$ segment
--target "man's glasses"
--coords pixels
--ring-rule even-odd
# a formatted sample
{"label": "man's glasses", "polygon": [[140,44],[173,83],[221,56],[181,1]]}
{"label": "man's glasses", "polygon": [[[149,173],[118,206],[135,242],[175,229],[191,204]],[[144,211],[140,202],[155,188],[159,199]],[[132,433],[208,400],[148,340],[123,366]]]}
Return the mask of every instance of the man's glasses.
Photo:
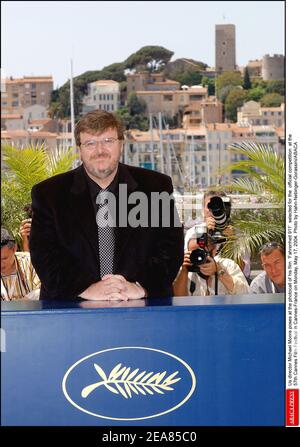
{"label": "man's glasses", "polygon": [[279,248],[283,249],[282,245],[276,242],[269,242],[267,243],[266,243],[259,248],[259,253],[261,253],[261,252],[270,248]]}
{"label": "man's glasses", "polygon": [[15,243],[15,240],[9,239],[3,239],[5,240],[1,240],[1,248],[5,246],[10,242]]}
{"label": "man's glasses", "polygon": [[118,138],[108,137],[109,138],[105,138],[98,140],[90,140],[85,142],[81,144],[81,146],[88,150],[95,150],[100,143],[104,148],[109,149],[113,148],[115,144],[119,139]]}

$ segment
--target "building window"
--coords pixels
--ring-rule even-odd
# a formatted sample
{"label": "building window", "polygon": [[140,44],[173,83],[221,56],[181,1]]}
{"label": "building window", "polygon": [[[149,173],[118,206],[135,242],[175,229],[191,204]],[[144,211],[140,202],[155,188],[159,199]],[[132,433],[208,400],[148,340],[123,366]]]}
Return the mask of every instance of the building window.
{"label": "building window", "polygon": [[14,93],[12,94],[13,98],[18,98],[19,94],[18,96],[18,93]]}
{"label": "building window", "polygon": [[173,96],[171,95],[163,95],[163,100],[166,101],[172,101],[173,100]]}
{"label": "building window", "polygon": [[31,85],[31,89],[34,90],[36,89],[36,83],[32,83]]}
{"label": "building window", "polygon": [[114,111],[114,105],[112,103],[111,107],[111,111]]}
{"label": "building window", "polygon": [[191,101],[198,101],[203,99],[203,96],[201,95],[189,95],[190,102]]}
{"label": "building window", "polygon": [[13,101],[12,103],[12,107],[18,107],[19,106],[19,102],[17,101]]}

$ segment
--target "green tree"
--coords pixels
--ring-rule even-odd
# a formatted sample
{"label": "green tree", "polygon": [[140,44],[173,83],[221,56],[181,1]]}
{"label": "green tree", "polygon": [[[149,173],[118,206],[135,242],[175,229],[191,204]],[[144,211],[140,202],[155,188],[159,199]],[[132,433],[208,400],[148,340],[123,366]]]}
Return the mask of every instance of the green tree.
{"label": "green tree", "polygon": [[207,65],[202,62],[191,59],[178,59],[172,62],[168,62],[164,69],[164,74],[166,78],[177,81],[182,85],[197,85],[203,83],[202,76],[203,76],[203,72],[207,66]]}
{"label": "green tree", "polygon": [[133,69],[138,66],[142,66],[151,71],[157,71],[163,69],[166,63],[170,60],[174,53],[166,48],[159,46],[144,46],[139,50],[135,53],[128,57],[124,62],[124,68],[129,69]]}
{"label": "green tree", "polygon": [[22,148],[15,147],[9,144],[3,143],[1,146],[4,166],[1,185],[1,207],[2,211],[1,220],[1,225],[10,230],[16,237],[18,234],[19,226],[21,221],[25,216],[23,209],[25,205],[31,202],[31,190],[34,185],[45,179],[60,173],[70,170],[76,157],[72,148],[67,150],[50,152],[42,145],[33,145]]}
{"label": "green tree", "polygon": [[267,93],[262,97],[260,102],[262,107],[278,107],[283,103],[285,102],[285,98],[277,93]]}
{"label": "green tree", "polygon": [[246,67],[244,73],[243,84],[243,88],[246,90],[250,90],[252,86],[249,73],[248,67]]}
{"label": "green tree", "polygon": [[136,93],[132,92],[129,96],[127,102],[127,107],[130,114],[131,116],[136,115],[145,114],[147,109],[147,103],[141,98],[137,97]]}
{"label": "green tree", "polygon": [[202,74],[198,72],[194,71],[188,71],[190,72],[185,72],[177,77],[176,80],[182,85],[189,85],[187,86],[197,85],[201,84],[202,78]]}
{"label": "green tree", "polygon": [[230,92],[227,97],[225,103],[225,115],[227,119],[233,122],[236,122],[237,118],[237,108],[242,106],[243,105],[246,98],[246,92],[240,88],[236,88]]}
{"label": "green tree", "polygon": [[265,90],[261,87],[256,87],[247,91],[246,96],[247,94],[247,101],[251,101],[252,100],[258,102],[259,102],[264,95],[265,94]]}
{"label": "green tree", "polygon": [[282,96],[285,96],[285,81],[283,80],[271,80],[273,81],[268,81],[268,83],[265,90],[267,94],[268,93],[276,93]]}
{"label": "green tree", "polygon": [[[238,86],[242,86],[242,78],[240,73],[238,72],[225,72],[218,76],[217,75],[216,81],[217,97],[223,102],[225,102],[227,96],[233,88]],[[224,98],[224,91],[226,91],[227,92]]]}
{"label": "green tree", "polygon": [[148,130],[149,123],[148,122],[147,107],[147,103],[141,98],[137,97],[136,93],[131,93],[128,98],[126,106],[121,108],[116,111],[116,115],[122,120],[126,129],[137,129],[145,131]]}
{"label": "green tree", "polygon": [[263,243],[274,240],[283,243],[285,235],[285,215],[284,211],[285,203],[285,177],[284,158],[276,153],[273,148],[267,145],[253,143],[253,142],[234,143],[229,149],[244,156],[244,159],[233,163],[222,171],[229,170],[241,170],[246,173],[244,177],[236,178],[229,187],[231,191],[237,191],[252,195],[259,202],[268,202],[273,204],[274,209],[258,209],[253,212],[248,212],[245,218],[234,218],[233,225],[235,229],[235,234],[229,238],[222,250],[222,255],[236,260],[240,260],[246,252],[256,255],[258,249]]}
{"label": "green tree", "polygon": [[208,95],[210,96],[214,96],[215,94],[215,79],[207,78],[209,77],[204,76],[202,79],[202,84],[203,86],[207,85],[208,87]]}

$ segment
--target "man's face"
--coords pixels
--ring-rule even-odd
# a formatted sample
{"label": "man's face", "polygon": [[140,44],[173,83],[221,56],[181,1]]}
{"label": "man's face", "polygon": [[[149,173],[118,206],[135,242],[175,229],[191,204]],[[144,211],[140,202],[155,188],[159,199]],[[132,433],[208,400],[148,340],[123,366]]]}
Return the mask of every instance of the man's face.
{"label": "man's face", "polygon": [[261,260],[262,266],[266,273],[268,277],[272,280],[275,285],[282,287],[285,285],[285,261],[283,255],[279,249],[274,249],[270,254],[266,255],[261,254]]}
{"label": "man's face", "polygon": [[6,245],[5,246],[1,248],[1,274],[3,275],[7,275],[11,274],[14,270],[15,264],[15,256],[16,247],[10,248]]}
{"label": "man's face", "polygon": [[[80,149],[81,159],[88,174],[93,178],[102,180],[107,178],[116,172],[121,154],[123,145],[122,141],[118,140],[117,129],[108,129],[101,133],[92,133],[84,132],[80,133],[80,138],[81,144]],[[84,144],[92,141],[97,142],[97,147],[90,149]],[[113,143],[105,144],[103,140],[109,138],[117,139]]]}

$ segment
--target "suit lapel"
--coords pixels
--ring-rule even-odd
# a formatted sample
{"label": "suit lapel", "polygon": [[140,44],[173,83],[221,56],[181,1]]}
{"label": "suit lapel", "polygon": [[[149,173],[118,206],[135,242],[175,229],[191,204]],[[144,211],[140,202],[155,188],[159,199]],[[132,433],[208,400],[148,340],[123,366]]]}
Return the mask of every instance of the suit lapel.
{"label": "suit lapel", "polygon": [[71,187],[70,201],[71,209],[71,214],[74,219],[74,225],[79,227],[81,230],[83,235],[89,243],[95,262],[99,263],[98,250],[98,242],[96,218],[94,212],[94,210],[90,195],[83,171],[83,166],[80,166],[74,176],[73,184]]}
{"label": "suit lapel", "polygon": [[[128,243],[132,240],[134,228],[127,225],[126,227],[116,227],[116,244],[115,261],[114,265],[116,270],[117,270],[122,258],[122,256]],[[127,218],[130,211],[135,205],[128,205],[128,195],[139,188],[137,183],[131,175],[127,166],[121,163],[119,165],[119,185],[123,184],[127,185],[127,198],[126,196],[127,204]],[[122,198],[118,196],[117,204],[119,204],[119,202]],[[119,210],[117,205],[117,215]]]}

